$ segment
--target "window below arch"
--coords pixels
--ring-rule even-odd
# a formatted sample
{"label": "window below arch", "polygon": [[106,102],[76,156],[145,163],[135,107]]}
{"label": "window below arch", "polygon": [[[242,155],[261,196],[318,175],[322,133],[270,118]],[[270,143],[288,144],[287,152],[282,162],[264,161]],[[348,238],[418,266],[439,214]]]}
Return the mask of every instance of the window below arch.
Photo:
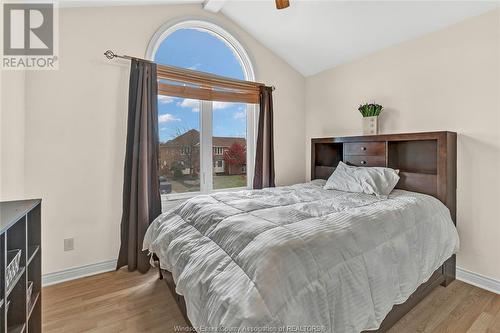
{"label": "window below arch", "polygon": [[[253,151],[256,106],[252,104],[189,99],[172,96],[158,95],[158,102],[160,149],[159,161],[160,187],[161,194],[169,200],[219,190],[251,187],[254,156]],[[254,81],[253,69],[247,54],[239,42],[231,35],[221,28],[211,23],[203,21],[186,21],[160,29],[153,38],[148,49],[148,57],[157,63],[200,71],[241,80]]]}

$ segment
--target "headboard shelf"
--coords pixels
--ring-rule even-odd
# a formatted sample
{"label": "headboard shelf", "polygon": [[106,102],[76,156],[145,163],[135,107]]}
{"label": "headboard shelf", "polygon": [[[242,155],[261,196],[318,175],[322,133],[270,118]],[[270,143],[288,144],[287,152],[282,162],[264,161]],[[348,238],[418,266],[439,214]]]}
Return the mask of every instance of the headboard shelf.
{"label": "headboard shelf", "polygon": [[455,222],[456,200],[456,133],[447,131],[435,132],[411,133],[344,137],[318,138],[312,139],[311,156],[311,179],[327,179],[333,172],[340,161],[353,165],[362,166],[385,166],[400,170],[400,179],[396,188],[432,195],[442,201],[450,210],[453,219]]}
{"label": "headboard shelf", "polygon": [[341,143],[322,142],[322,144],[315,146],[315,151],[313,152],[316,157],[316,166],[337,166],[338,162],[342,161],[343,153],[343,144]]}
{"label": "headboard shelf", "polygon": [[[400,172],[405,173],[422,174],[432,176],[437,176],[437,172],[435,171],[424,170],[415,168],[416,169],[408,168],[394,167],[394,169],[398,170]],[[390,164],[388,167],[393,168]]]}
{"label": "headboard shelf", "polygon": [[388,166],[395,169],[405,170],[416,173],[433,174],[437,174],[438,144],[438,139],[433,140],[399,141],[388,141]]}

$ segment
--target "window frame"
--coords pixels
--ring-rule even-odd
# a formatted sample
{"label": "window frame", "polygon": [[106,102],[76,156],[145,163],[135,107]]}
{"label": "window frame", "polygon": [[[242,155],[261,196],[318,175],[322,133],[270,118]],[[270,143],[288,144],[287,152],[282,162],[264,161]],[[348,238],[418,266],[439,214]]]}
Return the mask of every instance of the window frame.
{"label": "window frame", "polygon": [[[200,101],[200,132],[200,191],[179,193],[161,194],[162,201],[185,199],[198,195],[231,190],[236,190],[249,189],[253,188],[253,175],[255,159],[255,152],[258,111],[257,105],[253,104],[246,104],[247,125],[246,146],[247,159],[246,168],[247,187],[243,187],[222,189],[213,189],[213,147],[212,143],[213,131],[212,123],[213,121],[213,101]],[[196,19],[182,19],[171,22],[168,22],[161,26],[153,36],[149,42],[146,52],[146,59],[154,61],[155,56],[160,44],[174,32],[181,29],[197,29],[211,34],[223,41],[233,52],[240,62],[246,81],[255,81],[255,76],[251,60],[244,47],[235,36],[219,25],[206,20]]]}

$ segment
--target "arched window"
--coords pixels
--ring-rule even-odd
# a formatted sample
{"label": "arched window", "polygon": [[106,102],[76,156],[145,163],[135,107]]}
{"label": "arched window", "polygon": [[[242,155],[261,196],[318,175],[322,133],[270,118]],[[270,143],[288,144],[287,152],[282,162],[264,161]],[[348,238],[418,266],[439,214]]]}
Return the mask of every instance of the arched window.
{"label": "arched window", "polygon": [[[255,106],[250,104],[212,101],[205,101],[159,95],[158,100],[160,147],[160,189],[162,194],[170,198],[178,198],[201,192],[206,193],[216,190],[250,187],[253,169],[253,150],[254,142]],[[197,20],[190,20],[162,27],[153,37],[147,51],[147,57],[157,63],[191,69],[242,80],[255,81],[253,69],[249,57],[240,43],[229,33],[213,23]]]}

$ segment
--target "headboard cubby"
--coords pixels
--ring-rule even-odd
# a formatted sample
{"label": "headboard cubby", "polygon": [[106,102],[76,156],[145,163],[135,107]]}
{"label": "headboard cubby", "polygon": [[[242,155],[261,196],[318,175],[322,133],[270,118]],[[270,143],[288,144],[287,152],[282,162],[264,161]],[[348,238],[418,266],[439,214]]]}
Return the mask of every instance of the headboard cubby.
{"label": "headboard cubby", "polygon": [[396,188],[432,195],[440,200],[449,208],[454,222],[456,214],[456,133],[447,131],[435,132],[411,133],[348,137],[312,138],[311,157],[311,179],[327,179],[331,174],[340,161],[357,166],[385,166],[400,170],[400,179]]}
{"label": "headboard cubby", "polygon": [[322,144],[313,145],[312,154],[315,162],[314,169],[315,175],[317,175],[317,178],[321,178],[325,179],[329,177],[333,171],[331,166],[336,166],[339,162],[343,160],[343,144],[339,143],[329,142],[328,139],[323,142],[322,139],[313,139]]}

